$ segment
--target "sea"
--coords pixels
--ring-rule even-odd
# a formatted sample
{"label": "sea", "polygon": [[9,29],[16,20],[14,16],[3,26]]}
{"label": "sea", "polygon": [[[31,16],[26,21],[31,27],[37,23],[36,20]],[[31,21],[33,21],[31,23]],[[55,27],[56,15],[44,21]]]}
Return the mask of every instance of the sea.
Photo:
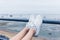
{"label": "sea", "polygon": [[[52,24],[42,23],[39,35],[38,37],[42,37],[49,38],[49,40],[60,40],[60,25],[58,24]],[[10,21],[6,21],[0,20],[0,30],[5,30],[10,32],[14,32],[18,33],[19,32],[25,27],[27,22],[20,22]],[[55,19],[56,19],[56,17],[54,18]],[[58,19],[57,18],[57,20],[58,20]],[[59,20],[60,20],[60,19],[59,18]],[[52,19],[53,19],[53,18],[52,18]]]}

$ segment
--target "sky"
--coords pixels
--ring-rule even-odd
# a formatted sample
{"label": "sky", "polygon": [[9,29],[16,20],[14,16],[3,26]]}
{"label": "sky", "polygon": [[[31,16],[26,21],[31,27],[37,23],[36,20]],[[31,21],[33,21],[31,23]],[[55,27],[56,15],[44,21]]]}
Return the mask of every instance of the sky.
{"label": "sky", "polygon": [[60,0],[0,0],[0,14],[60,14]]}

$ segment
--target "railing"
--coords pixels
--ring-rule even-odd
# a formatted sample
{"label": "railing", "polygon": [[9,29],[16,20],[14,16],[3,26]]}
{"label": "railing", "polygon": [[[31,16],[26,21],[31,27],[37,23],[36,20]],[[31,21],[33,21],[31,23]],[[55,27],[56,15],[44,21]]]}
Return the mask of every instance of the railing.
{"label": "railing", "polygon": [[[28,22],[30,20],[26,19],[8,19],[4,18],[6,19],[0,18],[0,20],[8,21],[12,21],[23,22]],[[60,21],[58,20],[44,20],[43,18],[43,23],[54,24],[60,24]]]}

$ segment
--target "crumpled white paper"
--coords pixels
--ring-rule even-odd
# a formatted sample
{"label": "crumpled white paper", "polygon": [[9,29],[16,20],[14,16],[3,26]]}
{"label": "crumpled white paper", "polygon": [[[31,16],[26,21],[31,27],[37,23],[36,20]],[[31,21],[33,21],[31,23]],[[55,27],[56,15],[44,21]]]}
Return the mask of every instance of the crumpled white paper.
{"label": "crumpled white paper", "polygon": [[43,21],[41,16],[39,15],[31,15],[29,19],[29,21],[26,25],[26,27],[30,28],[34,28],[36,31],[35,35],[33,36],[38,36],[38,34],[39,34],[42,22]]}

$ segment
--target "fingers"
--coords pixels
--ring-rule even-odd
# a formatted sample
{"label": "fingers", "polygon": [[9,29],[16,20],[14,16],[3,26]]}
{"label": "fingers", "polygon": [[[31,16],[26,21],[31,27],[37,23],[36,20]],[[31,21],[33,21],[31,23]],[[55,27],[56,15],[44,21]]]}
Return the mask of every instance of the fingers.
{"label": "fingers", "polygon": [[[28,28],[24,28],[22,31],[12,38],[10,40],[31,40],[33,36],[33,34],[35,33],[35,30],[33,29],[32,28],[30,30]],[[29,31],[29,32],[28,31]],[[28,33],[27,33],[28,32]],[[24,37],[24,38],[23,38]]]}
{"label": "fingers", "polygon": [[31,40],[33,36],[33,35],[35,32],[35,30],[31,28],[24,38],[21,40]]}
{"label": "fingers", "polygon": [[9,40],[21,40],[25,35],[29,29],[26,27],[24,29],[11,39]]}

